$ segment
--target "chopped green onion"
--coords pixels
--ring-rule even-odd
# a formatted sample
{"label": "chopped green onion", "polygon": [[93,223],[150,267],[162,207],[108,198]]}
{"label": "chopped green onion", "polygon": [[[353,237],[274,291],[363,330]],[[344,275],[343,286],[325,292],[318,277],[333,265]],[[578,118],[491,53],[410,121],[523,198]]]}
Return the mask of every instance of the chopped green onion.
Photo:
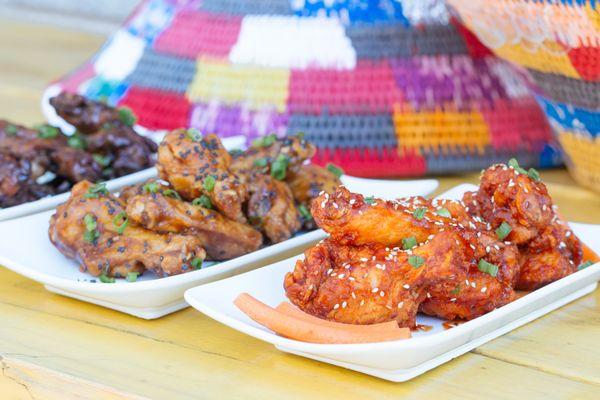
{"label": "chopped green onion", "polygon": [[376,201],[376,200],[374,196],[369,196],[364,198],[364,202],[370,205],[373,205]]}
{"label": "chopped green onion", "polygon": [[306,220],[312,220],[312,216],[310,212],[307,207],[303,204],[301,204],[298,206],[298,210],[301,216]]}
{"label": "chopped green onion", "polygon": [[122,107],[118,109],[119,120],[120,118],[121,122],[128,126],[132,127],[134,126],[137,119],[136,117],[130,108],[126,107]]}
{"label": "chopped green onion", "polygon": [[233,149],[229,151],[229,154],[234,157],[239,156],[245,153],[244,152],[244,151],[240,149]]}
{"label": "chopped green onion", "polygon": [[141,274],[138,272],[128,272],[126,276],[126,280],[129,282],[136,282],[138,277]]}
{"label": "chopped green onion", "polygon": [[421,267],[424,263],[425,262],[424,258],[417,255],[412,255],[408,257],[408,262],[412,267],[417,268]]}
{"label": "chopped green onion", "polygon": [[153,181],[154,182],[149,182],[144,185],[143,186],[142,188],[143,192],[148,193],[157,193],[159,188],[159,187],[158,183]]}
{"label": "chopped green onion", "polygon": [[84,137],[78,133],[76,131],[76,133],[70,136],[67,140],[68,145],[73,148],[78,149],[85,149],[86,147],[86,142]]}
{"label": "chopped green onion", "polygon": [[456,286],[450,293],[454,295],[458,295],[460,293],[461,289],[460,284]]}
{"label": "chopped green onion", "polygon": [[262,218],[259,216],[248,216],[248,220],[252,226],[258,227],[259,226],[262,224]]}
{"label": "chopped green onion", "polygon": [[109,193],[106,187],[106,183],[104,182],[99,182],[98,184],[92,185],[84,196],[86,198],[99,198],[99,194],[106,195]]}
{"label": "chopped green onion", "polygon": [[436,210],[436,214],[446,218],[451,218],[452,216],[448,209],[444,208],[439,208],[441,209]]}
{"label": "chopped green onion", "polygon": [[512,230],[511,226],[506,222],[505,221],[501,223],[501,224],[495,231],[496,234],[499,240],[503,240],[509,235]]}
{"label": "chopped green onion", "polygon": [[197,270],[197,269],[201,269],[202,267],[203,260],[201,258],[195,257],[190,263],[193,268]]}
{"label": "chopped green onion", "polygon": [[186,130],[186,136],[191,140],[196,142],[200,142],[202,139],[202,135],[198,130],[194,128],[191,128]]}
{"label": "chopped green onion", "polygon": [[8,136],[14,136],[17,134],[18,130],[18,129],[15,125],[11,124],[7,124],[5,127],[5,131]]}
{"label": "chopped green onion", "polygon": [[92,156],[95,161],[102,167],[106,167],[110,165],[110,162],[111,160],[109,156],[103,156],[99,154],[93,154]]}
{"label": "chopped green onion", "polygon": [[57,137],[59,133],[59,129],[53,126],[46,124],[36,125],[36,130],[38,131],[38,135],[40,138],[49,139],[55,138]]}
{"label": "chopped green onion", "polygon": [[128,225],[128,218],[127,214],[123,211],[122,211],[118,214],[117,214],[113,220],[113,224],[117,231],[121,236]]}
{"label": "chopped green onion", "polygon": [[162,194],[165,196],[174,198],[178,200],[181,200],[181,197],[175,190],[171,189],[167,189],[162,192]]}
{"label": "chopped green onion", "polygon": [[99,280],[103,283],[115,283],[115,278],[111,277],[109,277],[103,273],[99,276]]}
{"label": "chopped green onion", "polygon": [[419,208],[418,208],[413,211],[413,215],[415,219],[420,220],[423,218],[427,210],[426,208],[421,207]]}
{"label": "chopped green onion", "polygon": [[271,165],[271,176],[276,179],[281,181],[285,179],[286,175],[286,171],[289,163],[289,159],[286,155],[280,154]]}
{"label": "chopped green onion", "polygon": [[204,189],[210,192],[211,191],[214,189],[216,181],[214,177],[215,176],[209,175],[204,179],[203,184]]}
{"label": "chopped green onion", "polygon": [[478,263],[478,269],[482,272],[486,273],[494,277],[496,277],[498,273],[499,267],[484,260],[485,259],[480,259]]}
{"label": "chopped green onion", "polygon": [[532,168],[530,168],[527,173],[528,176],[535,181],[540,181],[541,179],[541,178],[538,171],[536,169]]}
{"label": "chopped green onion", "polygon": [[193,200],[192,203],[195,206],[201,206],[205,208],[211,209],[213,208],[212,203],[209,197],[205,195],[201,195],[200,197]]}
{"label": "chopped green onion", "polygon": [[413,248],[413,247],[417,246],[417,241],[415,237],[410,237],[402,239],[403,247],[404,250],[408,250]]}
{"label": "chopped green onion", "polygon": [[592,261],[587,261],[581,264],[577,267],[577,270],[580,271],[594,264]]}
{"label": "chopped green onion", "polygon": [[275,142],[277,138],[275,134],[271,134],[266,136],[256,139],[252,142],[252,147],[258,148],[261,147],[268,147],[275,143]]}
{"label": "chopped green onion", "polygon": [[340,178],[344,173],[344,172],[341,168],[337,166],[332,163],[328,163],[326,167],[330,172],[338,178]]}
{"label": "chopped green onion", "polygon": [[508,162],[508,165],[513,168],[518,172],[523,174],[527,174],[527,172],[525,169],[521,168],[518,162],[515,158],[511,158]]}
{"label": "chopped green onion", "polygon": [[253,165],[257,167],[266,167],[268,164],[268,159],[266,158],[261,158],[254,160]]}
{"label": "chopped green onion", "polygon": [[92,243],[97,240],[99,236],[99,232],[97,230],[97,223],[95,217],[91,214],[86,214],[83,219],[85,226],[84,240],[89,243]]}

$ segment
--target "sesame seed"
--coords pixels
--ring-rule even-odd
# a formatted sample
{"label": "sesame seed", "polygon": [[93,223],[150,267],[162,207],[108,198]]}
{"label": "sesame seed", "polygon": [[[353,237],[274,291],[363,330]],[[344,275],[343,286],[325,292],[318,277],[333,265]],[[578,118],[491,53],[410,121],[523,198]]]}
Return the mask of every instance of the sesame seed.
{"label": "sesame seed", "polygon": [[339,280],[340,279],[343,279],[345,276],[345,274],[342,274],[338,275]]}
{"label": "sesame seed", "polygon": [[398,308],[402,308],[404,304],[404,301],[400,301],[402,302],[399,302],[397,306]]}
{"label": "sesame seed", "polygon": [[487,291],[487,287],[483,287],[481,290],[481,293],[485,293]]}
{"label": "sesame seed", "polygon": [[363,306],[365,302],[363,298],[360,303],[360,306]]}
{"label": "sesame seed", "polygon": [[431,298],[431,294],[428,292],[427,291],[426,296],[427,298]]}
{"label": "sesame seed", "polygon": [[339,304],[335,304],[333,308],[335,310],[339,308],[341,306]]}
{"label": "sesame seed", "polygon": [[342,308],[346,308],[347,304],[347,303],[345,300],[342,304]]}
{"label": "sesame seed", "polygon": [[352,292],[351,295],[353,299],[356,299],[356,296],[354,292]]}
{"label": "sesame seed", "polygon": [[384,297],[385,294],[384,291],[380,291],[379,295],[382,297]]}
{"label": "sesame seed", "polygon": [[455,298],[452,298],[451,297],[450,302],[454,302],[458,299]]}
{"label": "sesame seed", "polygon": [[374,293],[378,292],[380,290],[376,287],[374,288],[373,288],[371,292]]}
{"label": "sesame seed", "polygon": [[406,284],[404,284],[403,287],[405,289],[410,289],[410,285]]}

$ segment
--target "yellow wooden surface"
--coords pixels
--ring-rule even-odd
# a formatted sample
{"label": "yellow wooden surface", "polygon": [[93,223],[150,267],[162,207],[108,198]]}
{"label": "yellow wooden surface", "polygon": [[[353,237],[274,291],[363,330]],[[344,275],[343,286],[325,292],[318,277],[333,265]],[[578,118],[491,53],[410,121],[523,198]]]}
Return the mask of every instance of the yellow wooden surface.
{"label": "yellow wooden surface", "polygon": [[[246,399],[285,398],[381,398],[466,399],[545,398],[598,399],[600,395],[600,290],[485,345],[407,383],[395,384],[339,368],[279,352],[273,347],[218,324],[190,308],[154,321],[146,321],[96,306],[49,293],[38,284],[0,267],[0,399],[61,399],[70,398],[111,399],[134,398],[242,398]],[[39,96],[46,83],[79,64],[97,49],[103,38],[49,28],[32,26],[0,19],[0,115],[25,123],[40,121]],[[543,172],[543,177],[564,214],[571,220],[600,224],[600,197],[577,186],[564,170]],[[477,174],[442,178],[440,191],[465,181],[476,182]]]}

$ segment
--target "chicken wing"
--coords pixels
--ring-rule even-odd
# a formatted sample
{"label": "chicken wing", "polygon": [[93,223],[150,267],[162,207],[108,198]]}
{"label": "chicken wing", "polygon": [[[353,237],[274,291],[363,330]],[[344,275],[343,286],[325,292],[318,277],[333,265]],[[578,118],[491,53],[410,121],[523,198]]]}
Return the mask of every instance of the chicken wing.
{"label": "chicken wing", "polygon": [[248,201],[247,210],[248,219],[252,225],[264,233],[269,240],[273,243],[277,243],[290,238],[295,233],[301,228],[300,217],[294,203],[291,191],[285,183],[275,179],[268,175],[256,175],[249,185],[250,196]]}
{"label": "chicken wing", "polygon": [[231,158],[216,135],[201,136],[197,131],[180,129],[171,132],[166,135],[159,147],[157,167],[160,177],[170,183],[176,191],[180,193],[183,198],[190,201],[203,195],[209,198],[213,206],[227,217],[242,223],[246,221],[242,207],[248,196],[248,190],[244,180],[230,169]]}
{"label": "chicken wing", "polygon": [[103,103],[87,99],[83,96],[72,93],[62,92],[49,100],[50,105],[54,108],[57,114],[67,122],[75,127],[82,133],[89,134],[99,131],[104,124],[120,121],[120,116],[118,110]]}
{"label": "chicken wing", "polygon": [[139,185],[135,188],[124,190],[127,206],[126,211],[131,221],[150,230],[158,232],[185,233],[198,238],[206,251],[208,258],[212,260],[224,260],[234,258],[256,250],[262,245],[262,235],[256,230],[247,225],[228,219],[215,211],[198,205],[193,205],[169,194],[169,187],[151,181],[143,185]]}
{"label": "chicken wing", "polygon": [[110,194],[103,187],[83,181],[73,187],[69,200],[58,207],[56,212],[51,218],[49,230],[50,239],[57,249],[67,257],[77,260],[81,265],[81,269],[95,276],[124,277],[130,272],[142,273],[145,269],[153,271],[157,276],[167,276],[181,273],[197,268],[205,257],[205,252],[199,239],[192,236],[175,234],[159,234],[137,226],[128,221],[123,202]]}

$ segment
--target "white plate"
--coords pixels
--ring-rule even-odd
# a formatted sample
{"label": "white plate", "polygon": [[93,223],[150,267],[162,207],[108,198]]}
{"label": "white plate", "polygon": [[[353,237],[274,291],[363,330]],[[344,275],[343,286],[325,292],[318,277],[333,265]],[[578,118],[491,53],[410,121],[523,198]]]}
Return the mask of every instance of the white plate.
{"label": "white plate", "polygon": [[[280,350],[351,369],[392,381],[399,382],[411,379],[501,335],[506,333],[594,290],[600,277],[600,262],[594,265],[535,291],[509,304],[480,317],[448,330],[443,329],[443,320],[418,314],[418,323],[432,326],[433,330],[426,332],[415,332],[412,339],[388,342],[361,344],[330,345],[306,343],[281,337],[252,320],[233,305],[234,299],[241,293],[246,292],[272,306],[287,300],[283,287],[283,280],[286,273],[293,270],[295,261],[303,256],[298,256],[244,274],[188,290],[185,294],[186,301],[195,308],[212,318],[239,331],[274,345]],[[572,223],[571,227],[580,238],[596,252],[600,252],[600,226]],[[465,191],[476,187],[472,185],[460,185],[443,196],[447,198],[457,198]]]}
{"label": "white plate", "polygon": [[[192,272],[164,278],[157,278],[151,274],[145,274],[136,282],[132,283],[119,280],[113,284],[93,283],[91,275],[80,272],[76,263],[66,258],[53,247],[48,238],[49,219],[54,210],[0,223],[0,264],[18,273],[44,284],[48,290],[148,319],[157,318],[188,306],[183,297],[184,291],[192,287],[241,273],[282,259],[298,253],[311,244],[325,237],[324,231],[319,230],[302,234],[281,243],[267,247],[246,255]],[[426,195],[435,190],[439,183],[435,180],[399,181],[372,180],[343,176],[342,181],[350,190],[366,194],[386,195],[390,198],[409,195]]]}

